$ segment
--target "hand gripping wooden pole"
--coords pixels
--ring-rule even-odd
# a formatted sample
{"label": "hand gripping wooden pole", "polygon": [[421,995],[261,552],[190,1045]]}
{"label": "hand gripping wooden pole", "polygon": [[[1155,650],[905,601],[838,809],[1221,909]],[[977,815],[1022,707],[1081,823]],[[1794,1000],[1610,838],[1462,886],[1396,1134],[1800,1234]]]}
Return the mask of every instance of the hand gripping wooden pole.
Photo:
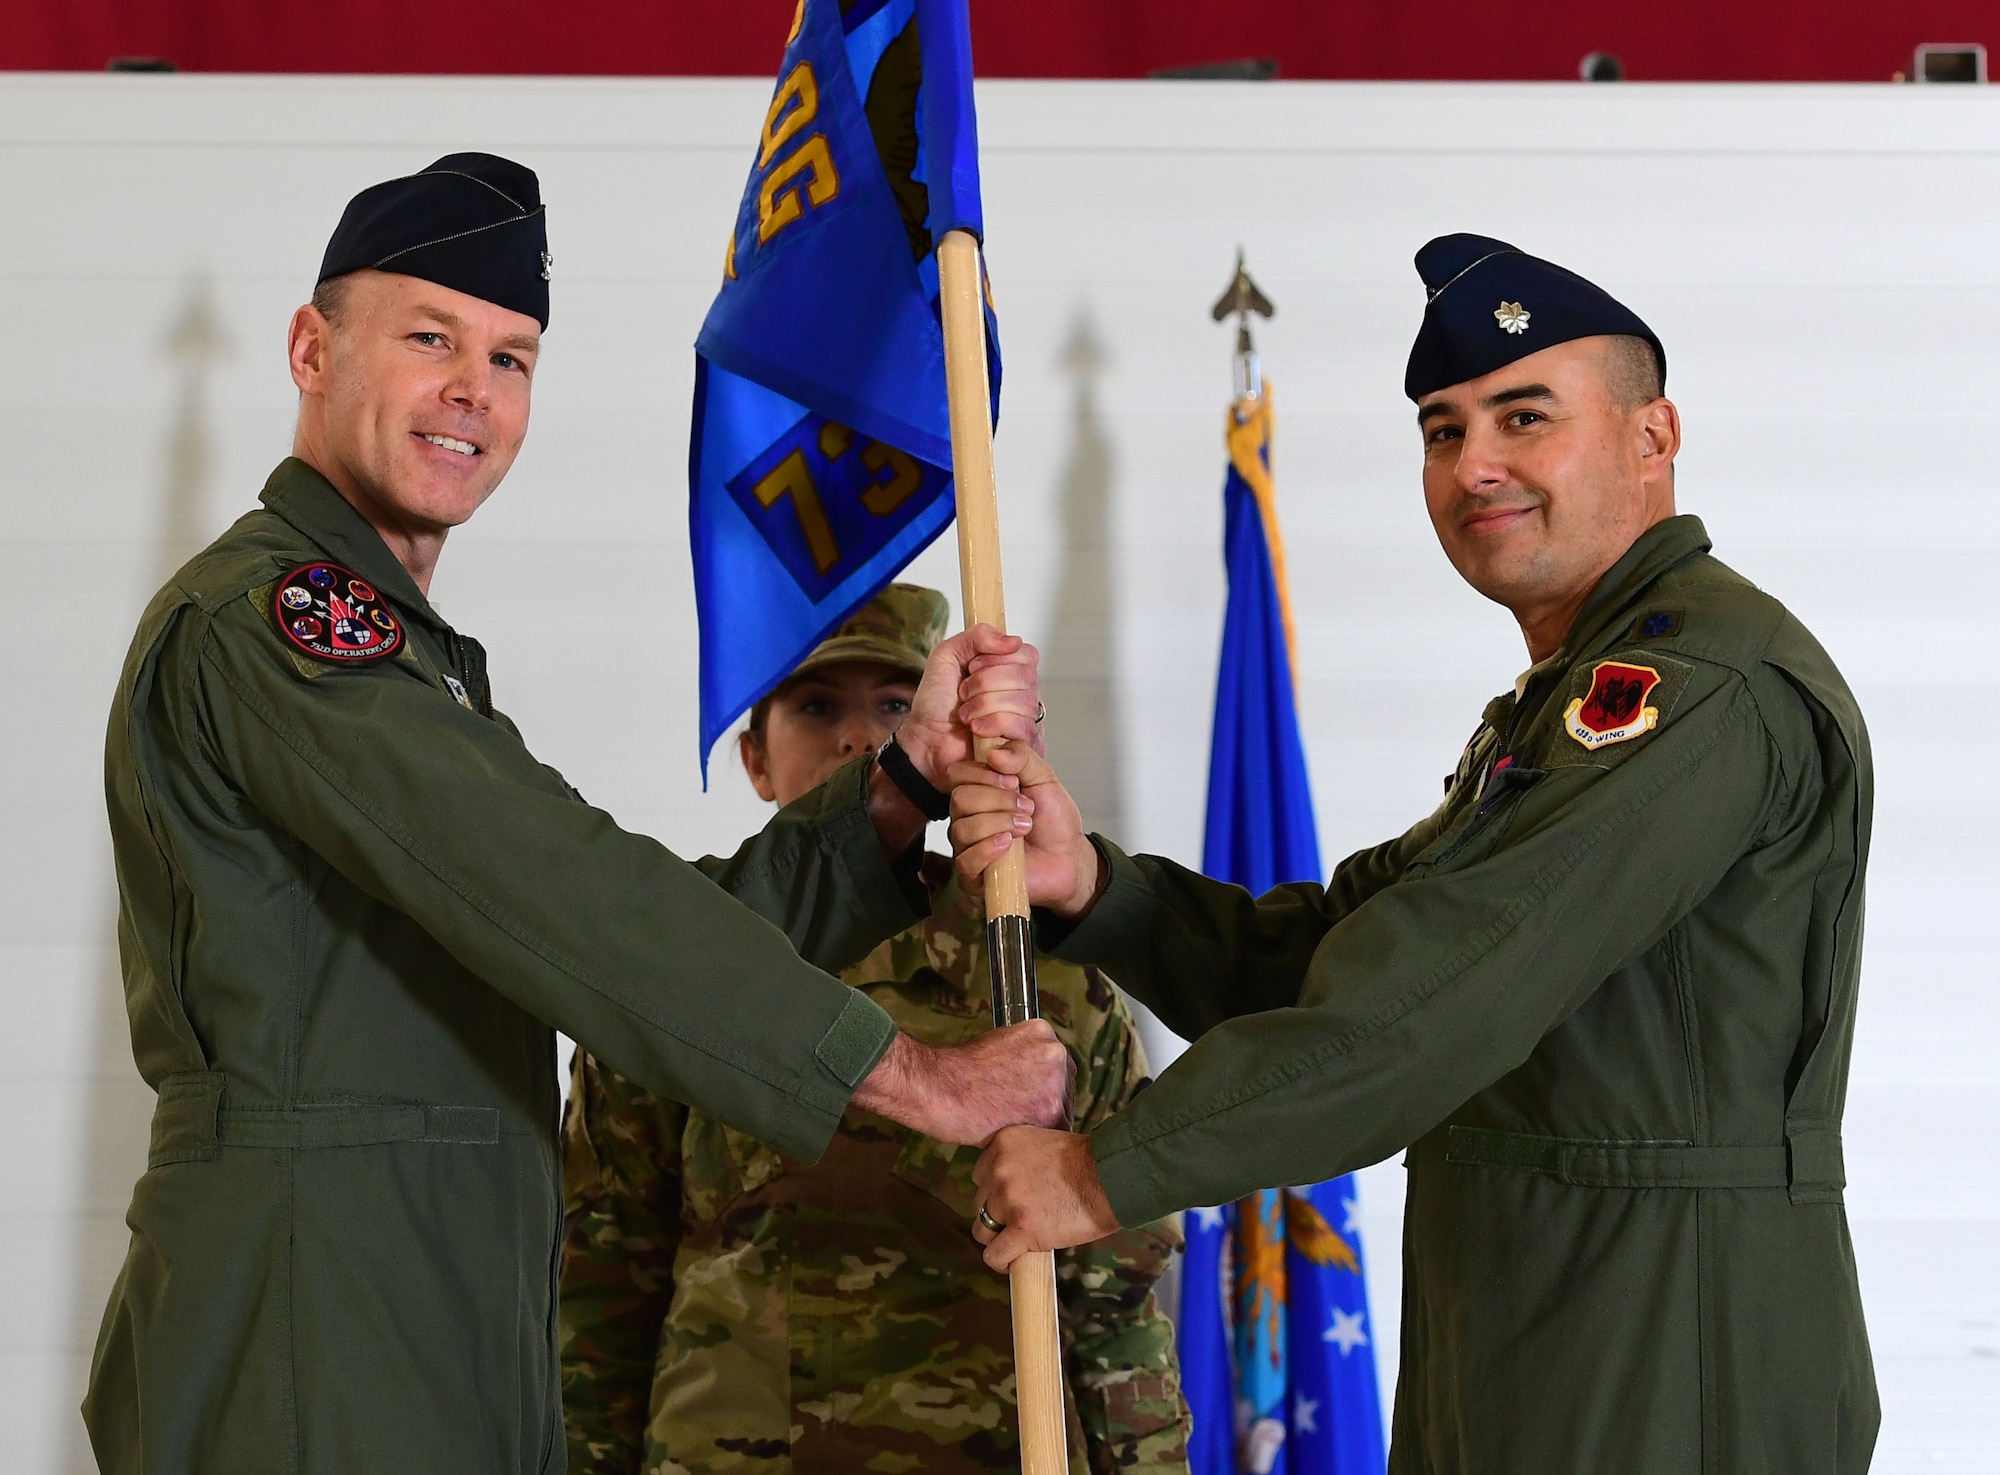
{"label": "hand gripping wooden pole", "polygon": [[[979,245],[970,232],[952,231],[937,247],[965,624],[987,623],[1004,632],[1005,620]],[[1023,1475],[1066,1475],[1068,1460],[1053,1256],[1045,1252],[1023,1255],[1009,1268]],[[997,1027],[1038,1017],[1023,846],[1016,844],[985,875],[985,897],[994,1017]],[[980,739],[975,750],[982,755],[994,744]]]}

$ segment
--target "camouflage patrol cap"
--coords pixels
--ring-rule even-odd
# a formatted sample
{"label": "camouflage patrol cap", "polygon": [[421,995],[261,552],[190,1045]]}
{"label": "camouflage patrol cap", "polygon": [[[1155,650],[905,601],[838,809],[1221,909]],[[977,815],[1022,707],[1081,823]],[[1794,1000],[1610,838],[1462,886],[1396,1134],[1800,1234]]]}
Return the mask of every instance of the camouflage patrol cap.
{"label": "camouflage patrol cap", "polygon": [[949,619],[949,602],[940,591],[905,583],[893,583],[856,611],[826,640],[809,653],[789,675],[787,680],[830,665],[851,662],[877,662],[914,675],[920,675],[932,650],[945,635]]}

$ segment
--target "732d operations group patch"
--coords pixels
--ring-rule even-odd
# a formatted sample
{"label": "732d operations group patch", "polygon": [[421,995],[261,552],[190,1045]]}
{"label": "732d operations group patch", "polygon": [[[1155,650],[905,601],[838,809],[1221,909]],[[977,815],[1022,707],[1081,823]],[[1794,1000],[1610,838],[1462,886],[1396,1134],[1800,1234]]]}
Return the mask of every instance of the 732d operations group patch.
{"label": "732d operations group patch", "polygon": [[317,561],[296,568],[279,581],[274,596],[274,616],[281,631],[296,648],[318,659],[345,664],[378,660],[394,654],[403,644],[404,632],[399,621],[372,585],[338,565]]}

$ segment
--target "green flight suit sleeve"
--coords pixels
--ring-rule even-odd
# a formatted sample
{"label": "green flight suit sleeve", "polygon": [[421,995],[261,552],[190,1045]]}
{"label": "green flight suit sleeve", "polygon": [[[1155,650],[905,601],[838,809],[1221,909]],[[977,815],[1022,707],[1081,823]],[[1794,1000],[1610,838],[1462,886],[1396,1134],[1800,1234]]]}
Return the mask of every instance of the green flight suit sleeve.
{"label": "green flight suit sleeve", "polygon": [[[624,831],[606,813],[582,803],[505,728],[447,699],[409,656],[354,669],[327,665],[287,650],[258,601],[265,590],[232,600],[183,629],[185,678],[215,780],[239,793],[370,896],[411,916],[472,973],[649,1089],[696,1106],[807,1161],[822,1153],[853,1090],[887,1050],[895,1028],[881,1008],[800,958],[840,959],[909,924],[909,905],[881,855],[863,805],[861,768],[783,812],[764,834],[706,876],[649,838]],[[791,916],[793,936],[752,914],[730,891]]]}
{"label": "green flight suit sleeve", "polygon": [[[702,857],[691,864],[760,916],[787,932],[801,958],[830,973],[838,973],[858,961],[883,940],[922,916],[929,901],[915,875],[914,864],[923,855],[920,842],[902,862],[886,861],[865,808],[870,760],[863,758],[843,767],[822,785],[783,809],[728,857]],[[555,767],[543,764],[545,770],[575,801],[588,803]],[[842,873],[874,882],[859,889],[866,904],[856,906],[853,889],[842,886]],[[886,874],[902,892],[904,907],[894,906],[880,879]],[[490,714],[516,741],[524,741],[516,725],[502,712]]]}
{"label": "green flight suit sleeve", "polygon": [[564,1240],[562,1248],[559,1342],[563,1402],[571,1475],[629,1475],[644,1462],[646,1425],[657,1359],[675,1288],[674,1269],[682,1231],[682,1143],[689,1109],[647,1091],[577,1050],[564,1126]]}
{"label": "green flight suit sleeve", "polygon": [[[1092,1475],[1120,1475],[1148,1471],[1184,1475],[1191,1424],[1180,1386],[1172,1325],[1154,1291],[1182,1242],[1177,1223],[1170,1219],[1121,1229],[1102,1239],[1056,1255],[1057,1286],[1068,1373]],[[1094,981],[1111,998],[1092,1039],[1076,1042],[1082,1047],[1074,1125],[1090,1132],[1128,1104],[1148,1082],[1148,1064],[1128,1009],[1105,981]]]}
{"label": "green flight suit sleeve", "polygon": [[1112,878],[1094,910],[1059,946],[1061,956],[1101,963],[1165,1018],[1220,1018],[1162,1078],[1093,1136],[1093,1149],[1110,1202],[1123,1223],[1141,1222],[1189,1205],[1225,1202],[1259,1187],[1321,1181],[1383,1159],[1441,1122],[1451,1110],[1514,1067],[1611,972],[1655,942],[1753,846],[1788,791],[1782,762],[1743,677],[1706,666],[1666,723],[1630,748],[1539,772],[1512,772],[1482,808],[1445,827],[1387,884],[1352,906],[1314,886],[1284,886],[1260,899],[1156,857],[1128,857],[1106,842]]}
{"label": "green flight suit sleeve", "polygon": [[[1442,808],[1399,837],[1350,856],[1339,865],[1325,888],[1314,884],[1278,886],[1259,899],[1258,926],[1232,937],[1235,950],[1226,960],[1214,949],[1185,969],[1163,970],[1147,977],[1144,992],[1133,990],[1168,1028],[1185,1039],[1196,1039],[1235,1015],[1294,1005],[1304,980],[1304,958],[1333,925],[1379,891],[1397,881],[1411,861],[1438,837]],[[1046,913],[1037,913],[1037,945],[1071,959],[1085,956],[1072,941],[1079,929]],[[1111,866],[1113,889],[1153,858],[1129,858],[1103,836],[1092,837]],[[1098,913],[1094,911],[1081,947],[1096,947]],[[1231,980],[1228,990],[1210,986],[1218,971],[1226,967]],[[1115,910],[1122,904],[1123,892],[1111,901]]]}
{"label": "green flight suit sleeve", "polygon": [[871,757],[844,766],[824,784],[786,806],[727,858],[705,857],[693,863],[699,871],[761,917],[784,931],[801,958],[833,975],[857,963],[883,941],[923,917],[929,898],[915,879],[914,863],[922,857],[920,842],[901,862],[886,859],[866,807]]}

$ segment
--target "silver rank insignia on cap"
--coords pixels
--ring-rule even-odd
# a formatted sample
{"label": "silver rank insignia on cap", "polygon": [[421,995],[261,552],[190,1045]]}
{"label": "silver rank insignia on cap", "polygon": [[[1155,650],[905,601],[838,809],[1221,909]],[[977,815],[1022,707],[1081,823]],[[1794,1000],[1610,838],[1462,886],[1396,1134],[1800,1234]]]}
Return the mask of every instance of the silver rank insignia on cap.
{"label": "silver rank insignia on cap", "polygon": [[551,253],[545,251],[540,254],[542,267],[541,274],[542,279],[546,281],[552,279],[553,258]]}
{"label": "silver rank insignia on cap", "polygon": [[1502,302],[1494,313],[1497,322],[1502,329],[1513,336],[1524,333],[1528,330],[1531,314],[1518,302]]}

